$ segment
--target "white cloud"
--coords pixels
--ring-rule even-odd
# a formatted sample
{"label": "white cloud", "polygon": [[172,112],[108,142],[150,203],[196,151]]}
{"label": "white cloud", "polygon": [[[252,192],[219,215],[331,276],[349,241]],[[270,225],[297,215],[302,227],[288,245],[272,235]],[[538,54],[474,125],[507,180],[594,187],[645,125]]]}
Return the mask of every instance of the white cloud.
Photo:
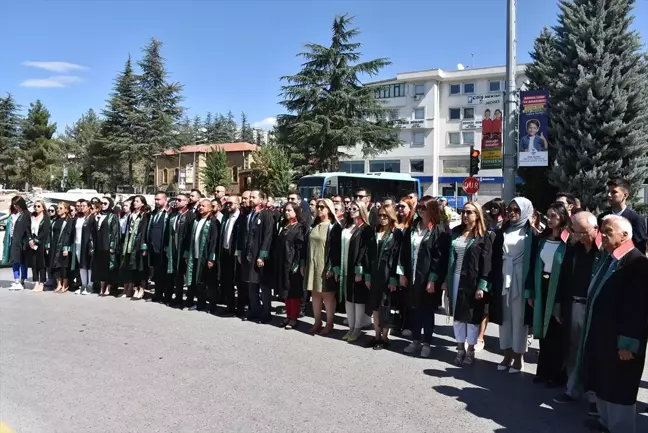
{"label": "white cloud", "polygon": [[71,71],[80,70],[84,70],[88,69],[87,67],[77,64],[67,62],[53,61],[25,61],[21,64],[24,66],[33,67],[53,72],[61,73],[65,73]]}
{"label": "white cloud", "polygon": [[76,76],[67,76],[64,75],[60,76],[54,76],[46,78],[39,78],[27,79],[23,81],[20,85],[24,87],[45,88],[61,88],[66,87],[72,84],[82,81],[80,77]]}
{"label": "white cloud", "polygon": [[277,118],[275,117],[269,117],[260,121],[252,123],[252,127],[261,129],[268,130],[272,129],[276,124],[277,122]]}

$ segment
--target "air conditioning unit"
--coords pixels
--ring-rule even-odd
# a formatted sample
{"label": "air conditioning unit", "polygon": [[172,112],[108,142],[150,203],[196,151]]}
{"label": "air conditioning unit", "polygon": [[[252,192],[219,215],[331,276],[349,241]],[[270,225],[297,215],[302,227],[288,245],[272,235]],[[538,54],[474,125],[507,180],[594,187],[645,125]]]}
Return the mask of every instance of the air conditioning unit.
{"label": "air conditioning unit", "polygon": [[417,101],[421,100],[422,99],[422,95],[414,95],[414,100]]}

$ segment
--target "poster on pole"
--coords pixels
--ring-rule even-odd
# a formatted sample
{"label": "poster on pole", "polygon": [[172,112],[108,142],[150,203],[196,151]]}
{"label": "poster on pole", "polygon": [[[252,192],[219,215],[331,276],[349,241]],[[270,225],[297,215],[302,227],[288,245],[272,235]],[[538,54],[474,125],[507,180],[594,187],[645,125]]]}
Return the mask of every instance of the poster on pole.
{"label": "poster on pole", "polygon": [[526,91],[520,92],[519,140],[518,155],[518,167],[544,167],[548,166],[548,92],[545,88],[540,90]]}
{"label": "poster on pole", "polygon": [[502,122],[503,100],[502,94],[492,94],[484,97],[481,101],[485,105],[482,117],[481,164],[481,169],[502,169]]}

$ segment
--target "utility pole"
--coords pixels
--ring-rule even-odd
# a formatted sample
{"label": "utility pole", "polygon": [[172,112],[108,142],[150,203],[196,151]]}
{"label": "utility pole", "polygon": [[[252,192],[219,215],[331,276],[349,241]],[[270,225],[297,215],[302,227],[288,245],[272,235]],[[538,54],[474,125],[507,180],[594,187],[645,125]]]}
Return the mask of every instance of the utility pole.
{"label": "utility pole", "polygon": [[515,197],[516,193],[517,161],[516,136],[517,124],[518,95],[516,87],[517,44],[516,37],[516,18],[517,0],[507,0],[507,29],[506,48],[507,52],[506,59],[506,77],[505,94],[504,117],[505,121],[503,143],[503,174],[504,186],[503,199],[507,203]]}

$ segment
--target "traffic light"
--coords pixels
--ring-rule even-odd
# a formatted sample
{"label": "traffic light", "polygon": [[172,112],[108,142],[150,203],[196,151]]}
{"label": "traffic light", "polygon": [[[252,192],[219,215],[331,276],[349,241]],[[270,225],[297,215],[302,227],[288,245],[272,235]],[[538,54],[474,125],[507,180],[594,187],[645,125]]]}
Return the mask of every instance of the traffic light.
{"label": "traffic light", "polygon": [[479,171],[480,167],[480,151],[475,149],[473,145],[470,148],[470,171],[469,173],[471,177],[476,175]]}

